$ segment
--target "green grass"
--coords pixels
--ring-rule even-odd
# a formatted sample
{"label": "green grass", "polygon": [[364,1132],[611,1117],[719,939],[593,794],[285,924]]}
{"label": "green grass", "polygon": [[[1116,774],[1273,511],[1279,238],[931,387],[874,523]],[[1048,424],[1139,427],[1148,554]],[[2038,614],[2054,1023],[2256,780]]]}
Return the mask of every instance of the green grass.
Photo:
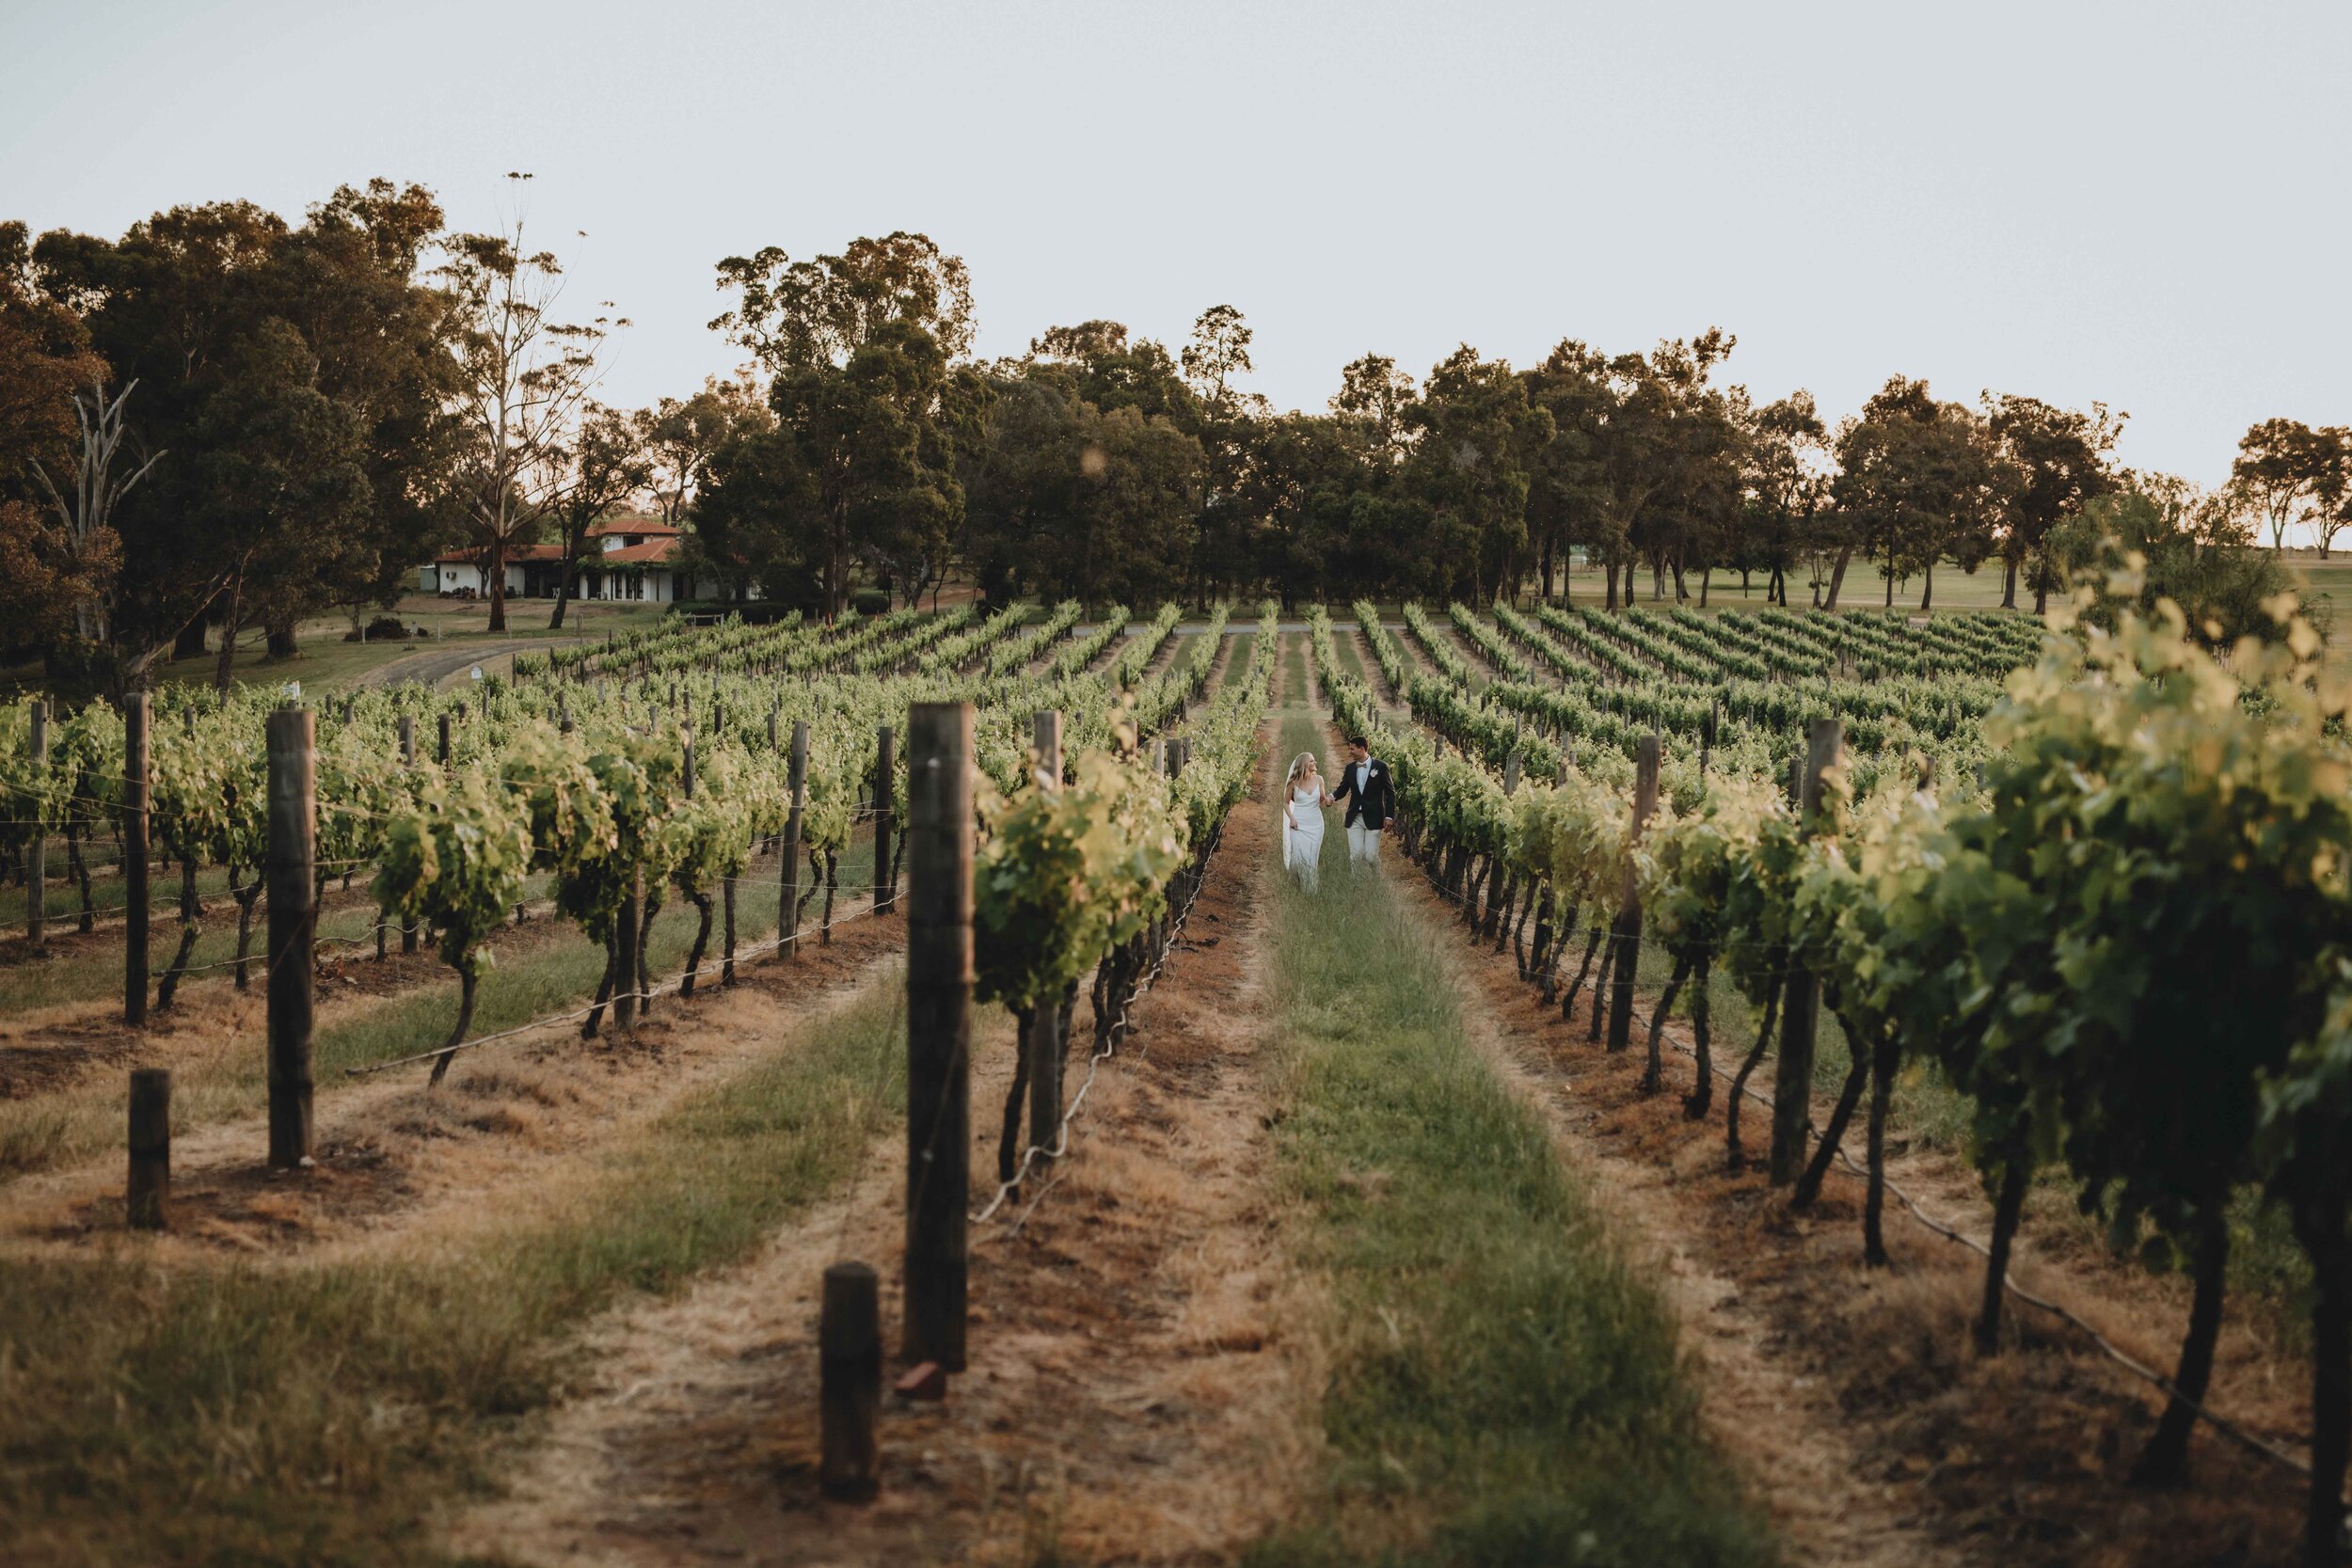
{"label": "green grass", "polygon": [[422,1533],[431,1512],[487,1484],[496,1449],[554,1397],[568,1368],[568,1331],[626,1291],[668,1291],[698,1272],[732,1261],[846,1175],[902,1106],[900,988],[885,981],[765,1061],[703,1091],[604,1153],[578,1190],[494,1195],[513,1216],[431,1254],[325,1265],[154,1267],[138,1243],[86,1260],[16,1263],[0,1282],[0,1517],[8,1520],[9,1563],[406,1564],[439,1560]]}
{"label": "green grass", "polygon": [[1334,635],[1332,644],[1343,671],[1366,684],[1369,689],[1376,692],[1382,689],[1380,683],[1374,677],[1358,650],[1358,638],[1353,635]]}
{"label": "green grass", "polygon": [[[1458,999],[1427,931],[1383,883],[1350,883],[1342,840],[1327,836],[1322,896],[1307,896],[1285,879],[1272,926],[1280,1180],[1300,1212],[1298,1254],[1329,1285],[1329,1376],[1321,1411],[1329,1454],[1327,1486],[1301,1521],[1254,1552],[1256,1562],[1718,1564],[1772,1562],[1775,1552],[1721,1461],[1705,1444],[1669,1311],[1627,1262],[1587,1196],[1559,1162],[1539,1116],[1514,1097],[1467,1038]],[[1286,723],[1282,752],[1317,746],[1317,726],[1301,715]]]}
{"label": "green grass", "polygon": [[[547,624],[554,607],[551,599],[508,599],[508,630],[494,637],[487,631],[488,603],[412,594],[403,598],[391,612],[405,624],[426,626],[433,635],[418,641],[344,642],[349,618],[337,613],[302,622],[297,628],[297,653],[284,659],[267,657],[262,629],[251,627],[240,636],[231,665],[232,681],[279,685],[299,680],[310,692],[333,690],[383,665],[414,653],[461,649],[474,642],[603,634],[655,623],[670,607],[666,604],[573,601],[563,633],[549,632]],[[171,705],[170,687],[209,687],[216,676],[217,648],[197,658],[160,661],[154,668],[161,705]],[[42,684],[38,663],[0,669],[0,688],[22,687],[30,691]]]}
{"label": "green grass", "polygon": [[[0,1102],[0,1180],[100,1152],[121,1139],[121,1089],[119,1075],[104,1072],[58,1093]],[[453,970],[437,967],[437,981],[391,995],[316,1033],[313,1061],[324,1101],[349,1082],[344,1069],[424,1051],[439,1044],[455,1020],[458,982]],[[519,961],[491,967],[479,985],[471,1033],[485,1035],[587,1004],[603,974],[604,950],[567,924],[564,940]],[[266,1070],[257,1029],[249,1050],[174,1062],[173,1126],[177,1132],[262,1112]],[[675,979],[689,952],[697,918],[691,906],[673,892],[659,915],[648,946],[648,965],[658,984]],[[739,948],[775,932],[780,900],[777,866],[770,860],[739,885]],[[871,838],[846,849],[838,878],[845,889],[871,882]],[[119,986],[119,948],[72,961],[73,972],[94,964]],[[154,966],[167,963],[178,934],[176,919],[152,936]],[[227,987],[230,971],[216,971],[188,982]],[[719,958],[723,930],[715,919],[707,964]],[[804,917],[803,930],[812,933],[822,908],[821,892]],[[373,914],[344,911],[338,921],[365,927]],[[652,1003],[655,1014],[680,1005],[666,996]]]}
{"label": "green grass", "polygon": [[1248,668],[1257,633],[1253,630],[1245,630],[1230,639],[1230,656],[1219,689],[1235,684],[1242,680]]}
{"label": "green grass", "polygon": [[1304,634],[1279,634],[1281,688],[1290,700],[1304,702],[1309,689]]}

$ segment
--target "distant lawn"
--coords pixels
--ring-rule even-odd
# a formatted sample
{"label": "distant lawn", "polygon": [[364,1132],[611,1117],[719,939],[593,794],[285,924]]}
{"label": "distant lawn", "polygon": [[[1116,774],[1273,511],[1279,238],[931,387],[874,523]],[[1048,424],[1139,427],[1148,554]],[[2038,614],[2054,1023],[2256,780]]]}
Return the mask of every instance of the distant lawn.
{"label": "distant lawn", "polygon": [[[380,666],[413,654],[477,642],[592,636],[650,625],[671,607],[665,604],[576,601],[567,608],[564,632],[551,632],[547,624],[553,611],[553,600],[515,598],[506,602],[508,630],[494,635],[487,631],[487,601],[449,600],[421,595],[405,598],[391,613],[407,626],[427,626],[432,636],[419,640],[361,643],[343,641],[351,627],[345,615],[303,622],[297,632],[297,654],[277,660],[266,656],[264,635],[258,627],[241,635],[232,664],[232,679],[276,685],[297,680],[309,689],[332,690]],[[198,658],[167,661],[157,667],[160,685],[209,686],[215,677],[217,649]]]}
{"label": "distant lawn", "polygon": [[[351,628],[348,616],[341,613],[306,620],[296,627],[297,654],[282,659],[267,656],[263,630],[252,627],[240,635],[230,669],[233,681],[272,685],[299,682],[311,692],[337,690],[365,673],[412,654],[488,641],[603,635],[654,623],[672,607],[666,604],[575,602],[567,609],[564,632],[549,632],[552,599],[508,599],[508,630],[494,637],[487,631],[488,603],[411,594],[389,612],[405,625],[427,626],[432,635],[421,640],[354,642],[343,641]],[[161,661],[154,666],[159,705],[171,706],[171,687],[207,688],[215,677],[217,646],[199,657]],[[33,689],[42,682],[38,663],[0,667],[0,692],[11,687]]]}

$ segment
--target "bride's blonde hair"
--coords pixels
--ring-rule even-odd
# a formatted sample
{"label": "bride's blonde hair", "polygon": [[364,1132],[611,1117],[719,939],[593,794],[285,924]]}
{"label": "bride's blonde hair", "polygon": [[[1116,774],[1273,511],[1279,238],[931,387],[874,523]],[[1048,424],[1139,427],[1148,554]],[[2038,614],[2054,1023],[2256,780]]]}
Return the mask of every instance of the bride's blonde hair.
{"label": "bride's blonde hair", "polygon": [[1286,776],[1286,784],[1295,785],[1304,770],[1317,767],[1317,760],[1311,752],[1302,752],[1292,763]]}

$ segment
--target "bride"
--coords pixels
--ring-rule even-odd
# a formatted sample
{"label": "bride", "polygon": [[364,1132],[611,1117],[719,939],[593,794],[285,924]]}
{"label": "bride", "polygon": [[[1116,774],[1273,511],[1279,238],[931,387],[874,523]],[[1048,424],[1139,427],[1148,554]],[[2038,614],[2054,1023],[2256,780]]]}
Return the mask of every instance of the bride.
{"label": "bride", "polygon": [[1312,752],[1299,753],[1289,768],[1285,783],[1283,849],[1285,869],[1296,876],[1309,893],[1316,892],[1318,868],[1325,826],[1322,808],[1330,803]]}

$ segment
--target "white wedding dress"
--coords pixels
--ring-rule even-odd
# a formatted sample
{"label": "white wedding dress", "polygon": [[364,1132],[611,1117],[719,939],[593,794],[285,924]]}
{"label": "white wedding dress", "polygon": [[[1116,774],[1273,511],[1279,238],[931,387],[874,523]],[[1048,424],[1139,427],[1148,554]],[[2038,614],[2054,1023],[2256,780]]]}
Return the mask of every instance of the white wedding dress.
{"label": "white wedding dress", "polygon": [[1325,825],[1320,791],[1293,787],[1283,832],[1284,868],[1298,877],[1308,892],[1315,892]]}

